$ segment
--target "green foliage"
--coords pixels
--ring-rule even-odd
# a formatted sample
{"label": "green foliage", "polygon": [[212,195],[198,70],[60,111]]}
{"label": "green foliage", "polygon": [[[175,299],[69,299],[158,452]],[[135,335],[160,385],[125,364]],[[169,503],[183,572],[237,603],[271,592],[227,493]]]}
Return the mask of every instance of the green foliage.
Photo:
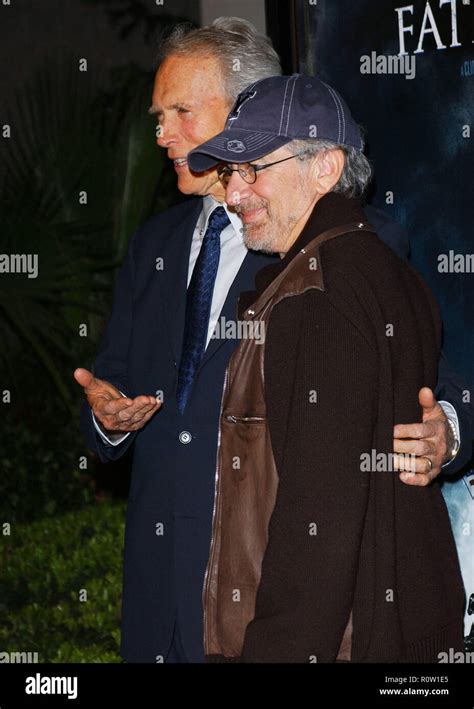
{"label": "green foliage", "polygon": [[[11,138],[0,141],[0,254],[29,254],[38,256],[38,277],[1,273],[0,282],[0,524],[11,524],[12,536],[0,535],[0,651],[37,651],[42,662],[118,662],[119,624],[124,503],[93,503],[99,491],[93,477],[101,477],[96,458],[89,456],[87,471],[79,468],[79,458],[87,454],[78,426],[79,408],[84,395],[71,376],[76,366],[90,367],[110,308],[115,273],[134,230],[150,216],[177,202],[176,178],[169,160],[156,146],[155,120],[148,115],[154,75],[130,64],[107,72],[80,72],[76,55],[67,60],[62,57],[31,65],[30,76],[8,100],[3,122],[11,126]],[[89,5],[102,5],[123,35],[142,28],[148,38],[170,19],[148,11],[145,2],[130,14],[129,1],[93,2]],[[79,589],[87,589],[88,602],[79,602]],[[2,395],[6,390],[12,396],[9,404]]]}
{"label": "green foliage", "polygon": [[[54,410],[76,412],[75,400],[79,395],[71,373],[80,364],[90,365],[109,308],[115,270],[122,259],[133,231],[153,213],[169,206],[176,197],[175,177],[165,155],[156,146],[155,121],[147,114],[154,76],[131,65],[102,76],[96,72],[79,72],[76,59],[63,62],[49,60],[32,72],[31,78],[10,101],[5,121],[12,127],[12,138],[0,142],[0,254],[33,254],[38,256],[38,278],[29,278],[24,274],[2,273],[0,281],[0,368],[16,401],[41,406],[51,398],[51,384],[58,395]],[[79,333],[82,325],[87,325],[87,337]]]}
{"label": "green foliage", "polygon": [[[121,662],[118,654],[123,537],[125,504],[108,502],[89,506],[80,511],[69,513],[59,518],[43,519],[29,525],[13,524],[10,536],[0,536],[0,550],[3,570],[0,579],[0,652],[37,652],[39,662]],[[80,590],[87,591],[87,600],[80,601]]]}
{"label": "green foliage", "polygon": [[[0,535],[0,651],[37,651],[42,662],[118,662],[124,503],[93,503],[103,493],[93,481],[102,474],[93,455],[89,457],[87,470],[80,469],[79,458],[87,454],[78,426],[79,408],[84,395],[71,376],[76,366],[90,367],[110,308],[114,278],[130,238],[139,224],[177,201],[176,178],[170,162],[156,146],[156,120],[148,115],[154,75],[130,64],[107,71],[79,71],[77,55],[68,60],[59,55],[32,66],[29,76],[8,99],[2,123],[11,126],[11,137],[0,141],[0,254],[28,254],[38,256],[38,277],[1,273],[0,282],[0,524],[11,524],[11,536]],[[84,0],[91,6],[101,6],[122,37],[138,30],[155,43],[157,32],[172,20],[164,13],[151,12],[146,3],[132,3],[127,0]],[[79,602],[79,589],[87,590],[88,602]]]}
{"label": "green foliage", "polygon": [[70,510],[78,509],[92,502],[94,494],[93,483],[88,471],[79,467],[79,457],[85,455],[86,450],[82,443],[79,432],[72,429],[65,430],[53,423],[46,435],[42,430],[24,426],[14,425],[8,421],[3,421],[1,433],[0,517],[0,521],[15,522],[33,521],[42,517],[60,514]]}

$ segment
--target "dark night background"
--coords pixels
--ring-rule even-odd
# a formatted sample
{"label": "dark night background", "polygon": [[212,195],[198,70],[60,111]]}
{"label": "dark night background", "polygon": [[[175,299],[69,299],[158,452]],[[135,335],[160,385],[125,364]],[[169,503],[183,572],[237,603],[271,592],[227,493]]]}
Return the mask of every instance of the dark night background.
{"label": "dark night background", "polygon": [[[408,80],[403,76],[361,75],[360,57],[372,53],[394,55],[399,51],[397,16],[394,9],[409,4],[395,0],[373,2],[369,0],[338,0],[337,3],[321,3],[309,14],[314,50],[303,68],[311,74],[314,69],[341,91],[357,119],[367,130],[370,157],[375,163],[376,187],[372,201],[408,229],[410,237],[412,263],[425,277],[440,303],[445,327],[445,351],[452,365],[463,375],[471,391],[474,383],[474,341],[473,274],[444,274],[438,272],[438,255],[453,249],[456,253],[471,253],[474,249],[474,184],[472,178],[474,162],[473,138],[462,138],[462,125],[471,125],[474,112],[474,65],[467,76],[460,74],[464,64],[473,59],[474,27],[474,8],[457,3],[459,47],[451,47],[451,17],[449,4],[440,9],[438,2],[430,2],[441,38],[448,49],[438,50],[431,34],[425,36],[423,53],[416,54],[416,79]],[[420,0],[413,2],[414,14],[405,14],[404,25],[414,24],[414,36],[405,35],[406,49],[411,53],[417,46],[426,2]],[[394,205],[386,204],[386,191],[394,191]]]}

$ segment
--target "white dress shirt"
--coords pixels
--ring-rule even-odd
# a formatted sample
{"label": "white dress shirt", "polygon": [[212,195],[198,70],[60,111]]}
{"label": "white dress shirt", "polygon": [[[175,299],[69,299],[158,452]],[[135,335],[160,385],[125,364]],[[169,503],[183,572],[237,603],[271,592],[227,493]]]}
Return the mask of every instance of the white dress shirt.
{"label": "white dress shirt", "polygon": [[195,264],[199,254],[210,216],[214,209],[219,206],[223,206],[231,222],[221,233],[221,251],[212,300],[206,344],[207,347],[232,284],[248,252],[241,233],[242,223],[239,216],[234,212],[230,211],[226,204],[221,205],[212,196],[205,196],[203,202],[203,207],[195,228],[191,245],[188,273],[188,287],[190,282]]}

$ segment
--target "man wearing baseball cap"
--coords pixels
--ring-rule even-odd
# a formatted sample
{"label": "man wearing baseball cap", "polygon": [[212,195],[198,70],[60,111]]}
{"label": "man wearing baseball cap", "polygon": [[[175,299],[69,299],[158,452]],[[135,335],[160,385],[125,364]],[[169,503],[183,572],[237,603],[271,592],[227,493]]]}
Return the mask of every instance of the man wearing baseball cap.
{"label": "man wearing baseball cap", "polygon": [[[238,317],[265,332],[264,342],[247,337],[241,341],[228,366],[222,403],[212,538],[203,594],[205,651],[208,659],[248,662],[437,662],[439,653],[463,648],[463,586],[446,508],[437,483],[422,493],[399,480],[392,450],[394,422],[419,419],[418,389],[435,385],[442,326],[434,298],[418,274],[379,240],[358,203],[372,175],[358,128],[343,98],[331,87],[314,77],[296,75],[261,80],[240,94],[222,132],[188,154],[190,169],[203,172],[217,165],[228,203],[242,216],[245,243],[251,249],[280,254],[282,260],[259,271],[255,291],[241,295]],[[355,401],[361,416],[351,417]]]}

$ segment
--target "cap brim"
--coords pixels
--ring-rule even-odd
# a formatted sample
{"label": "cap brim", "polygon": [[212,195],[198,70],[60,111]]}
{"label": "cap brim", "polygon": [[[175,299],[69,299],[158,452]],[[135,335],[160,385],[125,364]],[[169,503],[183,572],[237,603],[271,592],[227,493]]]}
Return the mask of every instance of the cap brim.
{"label": "cap brim", "polygon": [[203,172],[212,168],[221,162],[228,163],[238,163],[251,162],[268,154],[290,142],[291,138],[267,133],[240,129],[230,129],[222,132],[191,151],[187,157],[189,167],[196,172]]}

